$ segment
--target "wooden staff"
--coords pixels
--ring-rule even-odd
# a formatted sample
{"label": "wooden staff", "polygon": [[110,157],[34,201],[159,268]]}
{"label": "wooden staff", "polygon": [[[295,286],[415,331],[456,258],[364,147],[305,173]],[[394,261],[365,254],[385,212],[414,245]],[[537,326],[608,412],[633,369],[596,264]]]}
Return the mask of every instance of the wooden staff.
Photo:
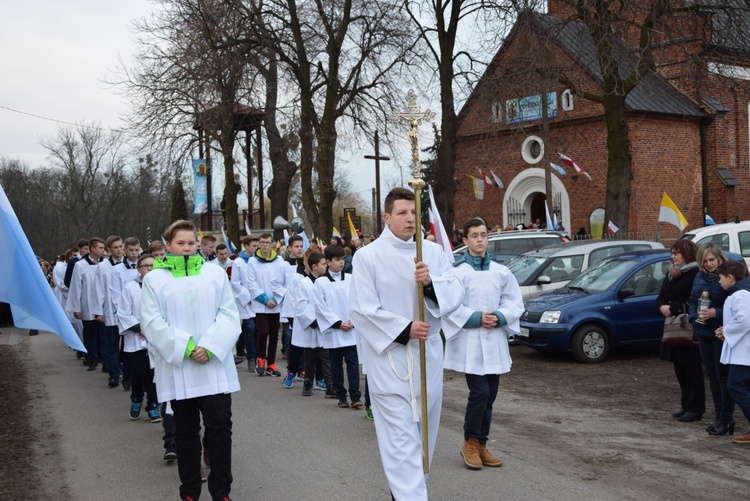
{"label": "wooden staff", "polygon": [[[405,111],[394,114],[395,118],[408,121],[410,125],[410,137],[412,152],[412,172],[413,178],[408,185],[413,188],[415,198],[416,250],[416,261],[421,263],[422,259],[421,195],[421,191],[426,184],[421,177],[421,166],[419,160],[418,135],[418,126],[421,121],[430,120],[434,117],[434,113],[428,110],[422,112],[416,105],[416,94],[412,89],[407,94],[407,107]],[[421,405],[423,470],[425,474],[429,473],[429,453],[428,420],[426,353],[425,340],[419,340],[420,354]],[[420,281],[417,285],[418,305],[418,318],[419,322],[424,322],[424,296],[423,285]]]}

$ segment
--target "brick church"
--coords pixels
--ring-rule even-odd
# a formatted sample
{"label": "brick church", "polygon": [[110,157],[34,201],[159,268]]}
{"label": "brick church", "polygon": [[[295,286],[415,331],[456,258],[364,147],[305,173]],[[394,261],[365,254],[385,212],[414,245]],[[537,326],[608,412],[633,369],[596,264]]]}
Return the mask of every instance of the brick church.
{"label": "brick church", "polygon": [[[549,0],[548,13],[529,12],[522,14],[458,115],[455,214],[456,227],[472,215],[483,215],[491,225],[512,226],[545,218],[545,158],[559,167],[551,167],[552,209],[569,234],[583,227],[588,232],[599,233],[603,225],[607,174],[607,125],[602,105],[582,96],[582,92],[602,94],[602,76],[598,65],[596,44],[583,23],[572,20],[561,1]],[[688,229],[704,226],[704,213],[717,222],[750,219],[750,57],[750,34],[746,41],[732,38],[740,29],[737,17],[719,9],[671,17],[672,27],[679,26],[679,35],[666,36],[663,30],[653,53],[654,69],[645,74],[627,96],[625,119],[628,125],[633,178],[631,183],[629,237],[653,240],[658,236],[663,240],[676,239],[680,233],[676,227],[657,222],[662,192],[666,192],[688,220]],[[624,31],[620,61],[623,72],[633,68],[639,33]],[[475,198],[473,177],[480,169],[491,178],[494,171],[506,187],[485,190],[483,200]],[[564,68],[565,77],[580,91],[576,95],[558,79],[542,78],[539,67]],[[576,162],[592,179],[562,164],[561,153]],[[541,96],[547,96],[545,107]]]}

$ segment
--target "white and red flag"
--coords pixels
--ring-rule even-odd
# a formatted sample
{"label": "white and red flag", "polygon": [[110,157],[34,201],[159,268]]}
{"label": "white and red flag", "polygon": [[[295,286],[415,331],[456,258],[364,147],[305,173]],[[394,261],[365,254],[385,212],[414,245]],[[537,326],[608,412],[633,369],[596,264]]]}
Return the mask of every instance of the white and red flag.
{"label": "white and red flag", "polygon": [[586,176],[590,180],[592,179],[590,175],[584,170],[574,161],[569,157],[563,154],[558,152],[559,156],[560,156],[563,163],[570,168],[574,169],[577,174],[582,174]]}
{"label": "white and red flag", "polygon": [[479,179],[481,179],[484,183],[484,188],[487,190],[492,189],[493,185],[493,184],[490,178],[478,168],[479,174]]}
{"label": "white and red flag", "polygon": [[448,235],[443,224],[436,206],[434,199],[432,187],[429,186],[430,209],[428,210],[430,222],[430,233],[435,236],[436,241],[443,249],[447,255],[450,262],[454,263],[453,248],[451,240]]}
{"label": "white and red flag", "polygon": [[609,220],[607,228],[609,236],[610,235],[615,235],[619,229],[611,220]]}

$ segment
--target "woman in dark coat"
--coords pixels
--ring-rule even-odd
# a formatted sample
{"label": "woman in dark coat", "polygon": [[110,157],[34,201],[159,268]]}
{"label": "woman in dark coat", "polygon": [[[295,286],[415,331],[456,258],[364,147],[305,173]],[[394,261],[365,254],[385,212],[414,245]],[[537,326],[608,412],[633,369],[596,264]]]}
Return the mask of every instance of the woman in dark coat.
{"label": "woman in dark coat", "polygon": [[[696,344],[673,346],[662,343],[659,356],[663,360],[673,362],[675,372],[681,391],[681,408],[672,415],[682,422],[690,422],[700,420],[705,410],[705,392],[700,353]],[[688,312],[688,307],[694,279],[699,270],[696,260],[697,245],[689,240],[684,239],[676,241],[671,247],[672,255],[672,265],[664,281],[656,303],[662,316],[669,317]]]}
{"label": "woman in dark coat", "polygon": [[[720,357],[724,341],[715,336],[715,330],[723,325],[723,306],[728,293],[720,286],[716,268],[728,259],[721,248],[712,243],[706,243],[698,249],[696,257],[700,270],[694,279],[690,302],[690,320],[693,324],[704,368],[709,381],[715,413],[715,421],[705,430],[712,435],[725,435],[734,431],[733,413],[735,404],[727,389],[728,366],[720,363]],[[701,310],[699,302],[703,291],[707,292],[711,303],[709,309]]]}

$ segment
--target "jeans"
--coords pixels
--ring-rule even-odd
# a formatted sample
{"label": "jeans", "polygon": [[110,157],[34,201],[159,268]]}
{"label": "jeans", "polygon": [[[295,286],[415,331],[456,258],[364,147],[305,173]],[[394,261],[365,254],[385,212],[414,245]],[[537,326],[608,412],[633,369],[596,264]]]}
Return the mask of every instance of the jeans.
{"label": "jeans", "polygon": [[83,342],[87,352],[85,356],[87,360],[95,364],[99,362],[100,356],[98,349],[99,343],[100,332],[102,328],[102,324],[94,320],[83,320]]}
{"label": "jeans", "polygon": [[288,356],[290,348],[292,335],[293,319],[289,319],[287,323],[282,323],[282,352]]}
{"label": "jeans", "polygon": [[482,444],[486,444],[489,434],[492,416],[492,407],[497,395],[500,375],[498,374],[477,375],[471,374],[465,374],[467,385],[469,390],[469,394],[464,423],[464,436],[466,441],[470,438],[475,438]]}
{"label": "jeans", "polygon": [[123,355],[131,369],[131,401],[143,401],[144,393],[147,395],[147,409],[157,405],[158,403],[154,381],[154,371],[150,368],[148,354],[148,350],[144,349],[136,352],[124,352]]}
{"label": "jeans", "polygon": [[344,385],[343,362],[346,361],[347,371],[347,375],[349,391],[349,395],[352,401],[360,400],[361,394],[359,387],[359,375],[358,360],[356,346],[348,346],[329,350],[331,373],[331,378],[333,382],[333,390],[337,398],[341,399],[346,397],[347,391]]}
{"label": "jeans", "polygon": [[728,366],[719,362],[724,341],[714,338],[707,338],[699,337],[699,348],[705,372],[709,380],[709,384],[715,411],[716,421],[723,423],[729,423],[733,421],[733,416],[735,404],[727,388],[728,370]]}
{"label": "jeans", "polygon": [[233,479],[231,471],[232,425],[231,398],[230,394],[216,394],[188,399],[171,401],[174,414],[176,452],[178,457],[178,471],[181,483],[180,495],[183,499],[190,495],[196,499],[200,498],[201,486],[201,414],[205,427],[205,438],[210,445],[208,451],[211,467],[211,471],[208,478],[208,489],[213,499],[221,499],[225,496],[229,496]]}
{"label": "jeans", "polygon": [[255,318],[250,318],[241,320],[242,339],[244,339],[246,356],[248,360],[253,360],[257,357],[256,352],[256,339]]}
{"label": "jeans", "polygon": [[101,339],[102,339],[100,356],[108,371],[110,378],[119,378],[121,374],[121,369],[119,359],[119,350],[120,338],[118,326],[114,325],[112,326],[104,326],[101,331]]}
{"label": "jeans", "polygon": [[748,422],[750,423],[750,366],[730,364],[728,374],[728,389],[736,404],[739,406]]}
{"label": "jeans", "polygon": [[275,364],[275,360],[278,342],[278,337],[280,314],[262,314],[258,313],[255,318],[255,322],[257,338],[257,357],[266,359],[269,366]]}

